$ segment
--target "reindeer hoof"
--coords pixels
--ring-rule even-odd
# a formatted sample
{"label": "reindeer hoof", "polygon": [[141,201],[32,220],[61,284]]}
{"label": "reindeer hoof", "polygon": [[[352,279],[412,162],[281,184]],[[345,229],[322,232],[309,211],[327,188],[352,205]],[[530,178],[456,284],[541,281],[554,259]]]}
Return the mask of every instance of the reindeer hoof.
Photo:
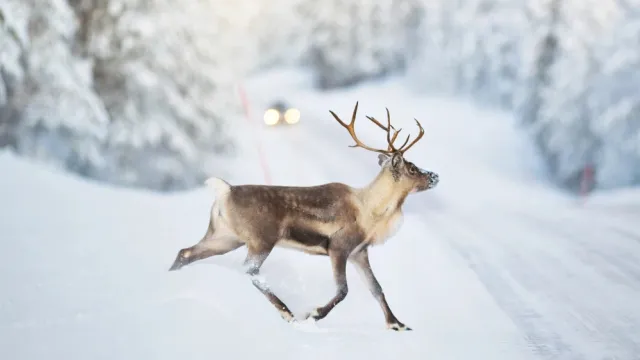
{"label": "reindeer hoof", "polygon": [[178,253],[172,265],[169,269],[169,271],[175,271],[181,269],[181,268],[189,263],[189,256],[191,255],[191,251],[187,249],[181,249]]}
{"label": "reindeer hoof", "polygon": [[322,318],[319,313],[318,309],[314,309],[314,310],[306,314],[305,319],[306,320],[311,319],[315,321],[316,321]]}
{"label": "reindeer hoof", "polygon": [[413,330],[409,327],[401,323],[390,323],[392,324],[387,324],[387,328],[396,331],[411,331]]}
{"label": "reindeer hoof", "polygon": [[176,259],[172,265],[169,269],[169,271],[175,271],[181,269],[184,265],[181,260],[182,259]]}
{"label": "reindeer hoof", "polygon": [[286,322],[291,323],[295,322],[296,320],[293,314],[292,313],[287,311],[282,310],[280,311],[279,311],[281,316]]}

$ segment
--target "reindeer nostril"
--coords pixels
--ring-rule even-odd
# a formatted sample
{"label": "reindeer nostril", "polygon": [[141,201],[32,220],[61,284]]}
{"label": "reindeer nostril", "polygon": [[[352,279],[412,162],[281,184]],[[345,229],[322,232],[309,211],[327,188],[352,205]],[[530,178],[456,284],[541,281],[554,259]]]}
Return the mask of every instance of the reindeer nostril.
{"label": "reindeer nostril", "polygon": [[439,182],[439,178],[438,174],[434,173],[431,173],[430,179],[432,184],[435,185]]}

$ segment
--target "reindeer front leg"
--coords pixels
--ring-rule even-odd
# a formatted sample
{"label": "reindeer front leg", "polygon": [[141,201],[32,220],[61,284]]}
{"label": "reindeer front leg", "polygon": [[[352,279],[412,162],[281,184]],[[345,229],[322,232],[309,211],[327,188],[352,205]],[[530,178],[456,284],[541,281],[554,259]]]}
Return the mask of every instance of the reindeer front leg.
{"label": "reindeer front leg", "polygon": [[348,288],[346,276],[346,267],[349,251],[329,249],[329,254],[332,264],[333,274],[337,289],[336,290],[336,294],[326,305],[317,308],[308,314],[307,318],[312,317],[315,321],[322,319],[327,316],[330,311],[338,304],[346,298],[348,292]]}
{"label": "reindeer front leg", "polygon": [[350,260],[357,268],[367,285],[370,291],[382,308],[388,328],[398,331],[407,331],[412,329],[406,326],[397,319],[391,310],[387,302],[382,288],[375,276],[370,265],[367,247],[351,255]]}

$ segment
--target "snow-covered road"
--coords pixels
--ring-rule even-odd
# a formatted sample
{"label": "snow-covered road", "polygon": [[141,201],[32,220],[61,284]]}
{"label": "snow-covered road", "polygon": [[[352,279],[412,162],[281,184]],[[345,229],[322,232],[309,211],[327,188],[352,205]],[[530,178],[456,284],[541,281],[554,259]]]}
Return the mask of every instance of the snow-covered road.
{"label": "snow-covered road", "polygon": [[[199,262],[174,273],[166,271],[180,248],[192,245],[203,233],[213,195],[205,189],[170,195],[118,189],[59,174],[5,152],[0,154],[0,290],[0,359],[254,359],[478,359],[494,360],[535,359],[639,359],[640,349],[640,229],[640,198],[637,191],[597,197],[584,204],[553,192],[539,177],[540,168],[523,135],[511,127],[508,118],[455,101],[410,95],[394,81],[323,94],[284,81],[296,78],[282,73],[283,78],[264,77],[249,84],[254,130],[250,139],[261,142],[274,184],[309,185],[338,180],[356,186],[367,184],[378,171],[376,154],[348,147],[353,141],[329,115],[328,108],[347,118],[356,100],[360,100],[359,132],[368,143],[383,144],[378,129],[364,122],[364,114],[383,117],[387,105],[396,124],[415,135],[414,116],[421,121],[427,133],[406,156],[420,166],[440,173],[441,184],[432,191],[413,195],[407,200],[404,225],[392,240],[371,250],[371,263],[395,314],[415,331],[399,333],[386,330],[381,310],[351,266],[348,270],[349,295],[328,317],[318,323],[297,327],[287,325],[240,271],[245,249]],[[327,301],[335,290],[328,259],[277,248],[265,262],[261,273],[296,315]],[[271,84],[278,84],[283,96],[302,110],[303,119],[296,127],[267,129],[260,126],[261,111],[274,96]],[[263,183],[256,153],[241,160],[232,183]]]}

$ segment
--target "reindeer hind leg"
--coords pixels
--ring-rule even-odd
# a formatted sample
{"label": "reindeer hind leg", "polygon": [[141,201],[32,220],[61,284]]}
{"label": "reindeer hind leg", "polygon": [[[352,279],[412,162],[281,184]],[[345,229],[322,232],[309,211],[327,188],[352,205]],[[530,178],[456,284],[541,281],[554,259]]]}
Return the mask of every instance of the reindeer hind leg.
{"label": "reindeer hind leg", "polygon": [[182,249],[178,252],[173,264],[168,271],[173,271],[178,270],[184,266],[199,260],[205,259],[212,256],[221,255],[236,249],[244,245],[222,222],[216,227],[211,219],[209,225],[209,227],[204,237],[196,244],[190,247]]}
{"label": "reindeer hind leg", "polygon": [[244,265],[246,273],[251,277],[252,283],[277,309],[283,319],[288,322],[292,322],[294,319],[294,315],[282,300],[271,291],[266,281],[259,276],[260,268],[274,247],[275,243],[270,244],[261,243],[260,245],[252,246],[252,244],[248,244],[248,253],[243,265]]}

